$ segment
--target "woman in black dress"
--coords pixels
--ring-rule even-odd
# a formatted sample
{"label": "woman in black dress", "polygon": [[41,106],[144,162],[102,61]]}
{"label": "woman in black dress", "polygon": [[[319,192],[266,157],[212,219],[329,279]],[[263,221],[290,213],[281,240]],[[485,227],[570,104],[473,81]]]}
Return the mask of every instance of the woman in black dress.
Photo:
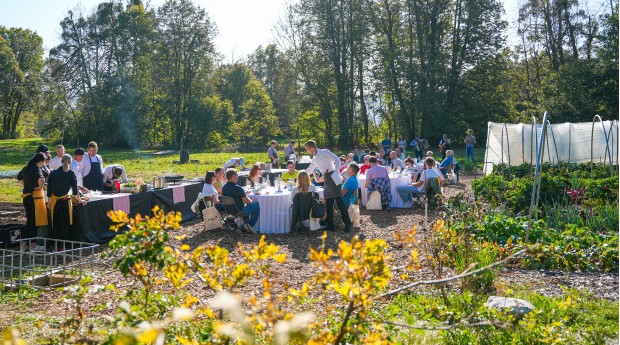
{"label": "woman in black dress", "polygon": [[51,212],[52,234],[52,238],[67,240],[73,240],[71,233],[71,227],[73,219],[73,202],[72,197],[69,193],[70,189],[77,202],[82,202],[78,193],[77,178],[74,172],[70,168],[72,159],[70,155],[66,154],[61,157],[62,167],[51,172],[48,181],[47,195],[48,197],[48,207]]}
{"label": "woman in black dress", "polygon": [[36,153],[29,161],[27,165],[18,173],[17,178],[23,186],[22,197],[27,219],[26,226],[21,238],[32,238],[37,236],[37,227],[48,225],[47,216],[47,212],[43,198],[43,189],[45,181],[41,168],[42,168],[46,158],[43,153]]}

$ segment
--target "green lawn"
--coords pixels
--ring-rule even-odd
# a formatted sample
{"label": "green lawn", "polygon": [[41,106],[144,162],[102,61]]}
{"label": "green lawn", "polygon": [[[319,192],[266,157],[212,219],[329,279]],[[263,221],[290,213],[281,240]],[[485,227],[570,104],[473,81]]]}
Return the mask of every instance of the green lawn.
{"label": "green lawn", "polygon": [[[207,170],[212,170],[220,166],[230,158],[240,156],[244,157],[248,166],[257,161],[268,161],[267,152],[261,153],[227,153],[197,152],[190,151],[190,159],[200,162],[181,165],[172,162],[179,159],[179,154],[173,154],[162,156],[155,156],[148,154],[156,151],[136,151],[129,149],[124,149],[100,147],[99,154],[103,157],[104,165],[115,164],[121,164],[125,166],[129,179],[140,179],[148,182],[155,176],[166,174],[183,174],[185,178],[202,177]],[[38,145],[45,142],[52,152],[57,144],[46,142],[42,139],[18,139],[16,140],[0,140],[0,172],[21,169],[33,155]],[[3,177],[0,181],[0,202],[6,202],[21,203],[20,186],[16,179]],[[74,147],[67,147],[68,153],[73,154]],[[51,153],[55,157],[55,152]]]}

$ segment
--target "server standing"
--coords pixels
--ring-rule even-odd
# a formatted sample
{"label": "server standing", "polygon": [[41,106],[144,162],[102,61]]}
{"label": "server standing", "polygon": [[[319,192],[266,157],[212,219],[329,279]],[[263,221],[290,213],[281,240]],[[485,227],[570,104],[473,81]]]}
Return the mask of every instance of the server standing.
{"label": "server standing", "polygon": [[[24,233],[20,238],[31,238],[37,236],[37,227],[48,225],[47,212],[45,205],[43,188],[45,181],[42,170],[46,157],[43,153],[39,152],[34,155],[29,161],[27,165],[18,173],[17,178],[23,186],[22,194],[23,204],[25,209],[27,221]],[[22,250],[26,250],[27,242],[22,241]],[[36,247],[31,249],[36,251]]]}
{"label": "server standing", "polygon": [[[73,240],[71,233],[71,227],[73,219],[73,203],[72,194],[77,202],[82,202],[78,192],[77,178],[74,172],[70,168],[72,159],[70,155],[66,154],[61,157],[62,167],[52,171],[48,179],[48,186],[47,190],[48,202],[48,207],[51,212],[52,238],[67,240]],[[71,190],[72,195],[68,194]]]}
{"label": "server standing", "polygon": [[334,201],[338,207],[345,225],[345,232],[350,232],[352,229],[352,223],[349,217],[348,210],[342,196],[342,185],[343,177],[339,174],[341,163],[339,157],[327,149],[318,149],[315,141],[309,140],[304,145],[307,152],[313,155],[312,161],[310,165],[306,170],[308,173],[312,173],[316,169],[320,170],[324,178],[324,197],[326,201],[326,225],[328,230],[335,230],[333,217],[334,209]]}

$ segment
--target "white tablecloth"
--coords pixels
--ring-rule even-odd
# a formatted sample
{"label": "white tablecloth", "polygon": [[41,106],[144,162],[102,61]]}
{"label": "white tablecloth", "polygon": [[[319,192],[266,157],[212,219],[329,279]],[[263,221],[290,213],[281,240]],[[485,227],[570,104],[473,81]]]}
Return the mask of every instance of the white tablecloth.
{"label": "white tablecloth", "polygon": [[[412,179],[412,175],[390,175],[391,190],[392,196],[392,201],[390,205],[391,208],[403,208],[404,204],[403,200],[397,192],[397,187],[401,185],[411,184]],[[368,198],[367,188],[365,187],[366,179],[366,175],[358,175],[358,183],[361,188],[362,196],[362,206],[366,206]]]}
{"label": "white tablecloth", "polygon": [[260,216],[256,227],[260,232],[262,234],[281,234],[289,232],[291,223],[292,211],[291,207],[292,203],[292,196],[290,190],[284,190],[281,192],[277,192],[271,188],[269,190],[269,194],[263,194],[259,195],[255,194],[250,194],[249,196],[252,201],[260,203]]}

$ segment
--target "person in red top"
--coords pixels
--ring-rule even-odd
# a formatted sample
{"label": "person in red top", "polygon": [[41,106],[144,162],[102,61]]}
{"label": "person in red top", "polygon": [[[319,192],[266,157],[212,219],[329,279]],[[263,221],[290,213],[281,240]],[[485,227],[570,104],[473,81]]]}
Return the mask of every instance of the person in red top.
{"label": "person in red top", "polygon": [[360,172],[361,174],[365,174],[367,170],[371,168],[371,165],[369,164],[369,160],[371,156],[369,155],[365,155],[364,158],[364,163],[360,168]]}

